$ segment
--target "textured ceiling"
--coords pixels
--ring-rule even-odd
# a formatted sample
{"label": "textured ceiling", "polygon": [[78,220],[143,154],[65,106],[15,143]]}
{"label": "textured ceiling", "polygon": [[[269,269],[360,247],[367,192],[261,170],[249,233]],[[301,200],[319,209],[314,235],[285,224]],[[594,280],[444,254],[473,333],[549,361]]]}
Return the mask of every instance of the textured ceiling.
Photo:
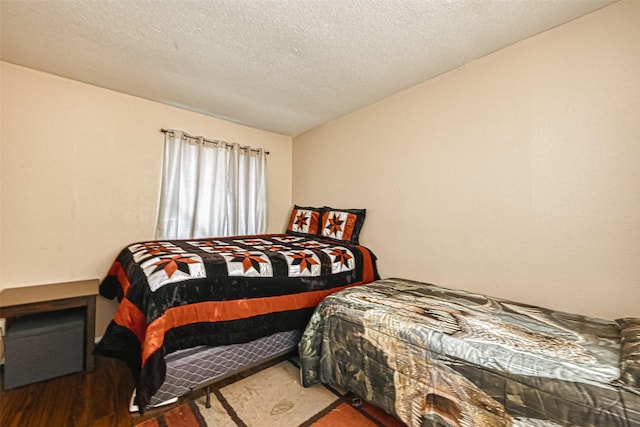
{"label": "textured ceiling", "polygon": [[5,61],[262,129],[293,136],[511,44],[564,23],[611,3],[607,0],[217,0],[148,1],[138,0],[97,1],[81,0],[15,1],[1,0],[1,58]]}

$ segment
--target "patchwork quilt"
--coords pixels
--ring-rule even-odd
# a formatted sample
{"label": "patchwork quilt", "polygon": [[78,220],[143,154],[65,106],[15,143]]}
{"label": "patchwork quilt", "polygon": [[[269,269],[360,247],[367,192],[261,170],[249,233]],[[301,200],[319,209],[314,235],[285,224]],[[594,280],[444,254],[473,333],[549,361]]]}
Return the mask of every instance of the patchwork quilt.
{"label": "patchwork quilt", "polygon": [[332,294],[318,306],[307,327],[299,344],[303,386],[309,386],[319,382],[341,386],[394,415],[410,426],[640,426],[640,390],[637,386],[640,334],[638,319],[629,318],[616,322],[559,312],[471,293],[402,279],[387,279]]}
{"label": "patchwork quilt", "polygon": [[100,287],[100,295],[109,298],[119,298],[119,308],[95,350],[96,354],[119,358],[127,362],[137,381],[136,404],[143,409],[164,381],[166,370],[165,355],[177,350],[202,345],[212,346],[244,343],[279,332],[304,328],[317,304],[327,295],[350,286],[368,283],[378,278],[374,254],[365,247],[337,240],[282,234],[208,239],[157,241],[135,243],[122,250]]}

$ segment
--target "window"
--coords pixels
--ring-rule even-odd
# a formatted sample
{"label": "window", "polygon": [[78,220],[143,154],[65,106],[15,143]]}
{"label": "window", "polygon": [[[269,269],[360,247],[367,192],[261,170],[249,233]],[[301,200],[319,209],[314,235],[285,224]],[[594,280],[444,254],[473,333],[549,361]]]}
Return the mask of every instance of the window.
{"label": "window", "polygon": [[194,137],[182,131],[163,129],[165,140],[162,185],[156,235],[157,239],[176,239],[254,234],[263,234],[266,230],[266,151],[219,141],[208,140],[200,136]]}

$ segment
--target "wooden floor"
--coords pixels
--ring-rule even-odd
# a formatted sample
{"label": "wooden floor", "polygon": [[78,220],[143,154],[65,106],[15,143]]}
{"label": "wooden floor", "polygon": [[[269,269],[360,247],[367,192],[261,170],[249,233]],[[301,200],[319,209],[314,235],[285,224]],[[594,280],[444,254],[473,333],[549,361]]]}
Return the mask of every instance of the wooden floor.
{"label": "wooden floor", "polygon": [[[95,370],[90,374],[83,373],[73,374],[9,390],[0,390],[0,427],[63,427],[67,426],[98,427],[129,427],[169,409],[178,404],[146,412],[143,416],[129,413],[129,401],[134,388],[134,382],[126,364],[115,359],[96,357]],[[196,398],[196,395],[187,395],[183,400]]]}

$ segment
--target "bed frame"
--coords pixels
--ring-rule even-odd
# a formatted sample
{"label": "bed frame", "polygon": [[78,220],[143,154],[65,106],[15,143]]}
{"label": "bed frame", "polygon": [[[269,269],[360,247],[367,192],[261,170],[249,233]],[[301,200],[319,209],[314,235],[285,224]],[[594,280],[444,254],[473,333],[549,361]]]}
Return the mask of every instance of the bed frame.
{"label": "bed frame", "polygon": [[[295,352],[302,332],[301,330],[293,330],[278,333],[243,344],[237,344],[211,347],[203,346],[177,351],[166,356],[167,370],[165,382],[151,399],[149,407],[157,407],[173,403],[180,397],[192,391],[204,388],[206,392],[206,406],[210,408],[210,398],[211,386],[237,374],[271,362]],[[138,412],[139,408],[133,402],[133,395],[130,407],[130,412]]]}

